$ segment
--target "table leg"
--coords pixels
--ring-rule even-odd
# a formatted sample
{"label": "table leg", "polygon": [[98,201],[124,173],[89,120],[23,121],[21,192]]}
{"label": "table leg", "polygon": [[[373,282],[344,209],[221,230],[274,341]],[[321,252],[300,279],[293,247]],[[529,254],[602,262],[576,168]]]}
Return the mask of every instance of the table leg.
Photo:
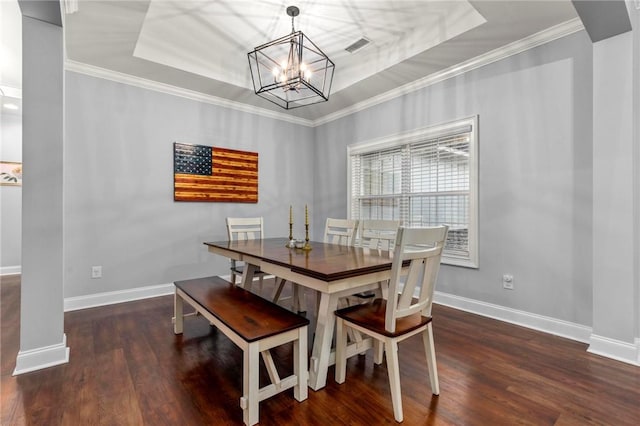
{"label": "table leg", "polygon": [[245,263],[243,271],[242,280],[242,286],[245,290],[250,291],[252,287],[255,271],[258,270],[258,267],[254,265]]}
{"label": "table leg", "polygon": [[332,346],[332,341],[335,324],[335,317],[334,313],[337,308],[338,294],[333,294],[321,293],[317,319],[316,329],[312,353],[309,375],[309,386],[314,390],[318,390],[324,387],[326,384]]}

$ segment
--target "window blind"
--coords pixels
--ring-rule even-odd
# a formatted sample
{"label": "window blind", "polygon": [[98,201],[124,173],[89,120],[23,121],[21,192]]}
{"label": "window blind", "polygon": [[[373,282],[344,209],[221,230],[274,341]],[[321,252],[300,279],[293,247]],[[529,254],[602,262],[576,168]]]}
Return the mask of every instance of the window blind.
{"label": "window blind", "polygon": [[474,127],[465,123],[446,129],[439,128],[436,136],[425,131],[421,138],[413,135],[408,142],[400,140],[395,146],[369,151],[360,147],[350,156],[351,190],[350,217],[356,219],[386,219],[401,220],[404,226],[415,227],[425,227],[446,224],[450,227],[444,257],[472,260],[471,264],[478,263],[475,251],[476,239],[475,220],[471,217],[476,214],[473,205],[476,176],[474,176],[473,155]]}

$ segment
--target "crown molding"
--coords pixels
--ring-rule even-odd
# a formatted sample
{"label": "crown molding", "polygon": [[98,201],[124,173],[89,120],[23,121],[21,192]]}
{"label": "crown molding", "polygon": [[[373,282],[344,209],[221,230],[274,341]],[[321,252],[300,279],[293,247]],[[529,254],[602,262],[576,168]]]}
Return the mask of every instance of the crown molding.
{"label": "crown molding", "polygon": [[393,89],[315,120],[305,119],[274,111],[174,86],[82,63],[68,59],[65,60],[65,70],[100,78],[215,105],[309,127],[316,127],[347,116],[421,89],[528,50],[585,29],[579,18],[575,18],[494,50],[427,76],[415,81]]}
{"label": "crown molding", "polygon": [[314,126],[322,125],[410,93],[459,75],[520,53],[574,33],[584,29],[583,25],[579,18],[575,18],[527,37],[463,62],[386,92],[325,116],[312,122]]}
{"label": "crown molding", "polygon": [[249,105],[187,89],[138,77],[128,74],[102,68],[68,59],[65,59],[65,70],[87,75],[150,90],[181,97],[197,101],[240,111],[289,122],[295,124],[313,127],[313,121],[266,109]]}

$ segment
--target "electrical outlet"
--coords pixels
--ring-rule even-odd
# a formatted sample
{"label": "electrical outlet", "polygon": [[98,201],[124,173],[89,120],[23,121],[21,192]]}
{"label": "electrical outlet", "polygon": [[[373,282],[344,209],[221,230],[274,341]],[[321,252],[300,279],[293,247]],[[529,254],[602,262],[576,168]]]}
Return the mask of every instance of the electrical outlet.
{"label": "electrical outlet", "polygon": [[102,266],[92,266],[91,273],[91,278],[94,279],[102,278]]}
{"label": "electrical outlet", "polygon": [[513,290],[514,288],[514,279],[513,275],[508,274],[504,274],[502,278],[503,288],[506,289]]}

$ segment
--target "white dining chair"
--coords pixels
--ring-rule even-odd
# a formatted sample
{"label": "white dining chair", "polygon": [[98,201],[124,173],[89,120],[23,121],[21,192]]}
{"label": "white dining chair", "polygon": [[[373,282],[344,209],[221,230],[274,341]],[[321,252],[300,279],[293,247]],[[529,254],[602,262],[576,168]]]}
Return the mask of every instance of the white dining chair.
{"label": "white dining chair", "polygon": [[325,226],[324,241],[326,243],[348,246],[354,245],[356,233],[359,221],[350,219],[345,219],[327,218]]}
{"label": "white dining chair", "polygon": [[[374,363],[380,364],[385,353],[390,385],[394,417],[397,422],[402,422],[403,418],[399,370],[398,343],[417,334],[422,333],[432,394],[439,395],[439,387],[431,315],[434,290],[448,227],[442,226],[431,228],[399,228],[394,250],[388,300],[376,299],[372,304],[362,304],[336,310],[336,356],[335,379],[337,383],[344,383],[346,377],[347,333],[349,328],[374,338]],[[415,293],[419,294],[418,299],[414,300]]]}
{"label": "white dining chair", "polygon": [[[263,217],[242,218],[232,217],[227,217],[226,222],[229,241],[237,241],[259,239],[264,237]],[[242,277],[244,271],[242,262],[231,259],[231,282],[236,285],[236,276]],[[259,292],[261,295],[263,288],[263,280],[265,273],[259,270],[254,273],[258,278],[259,282]]]}
{"label": "white dining chair", "polygon": [[[400,220],[376,219],[362,219],[358,229],[358,236],[355,243],[360,246],[375,250],[382,250],[389,251],[394,249],[395,241],[398,229],[402,222]],[[350,304],[359,303],[363,303],[371,300],[375,295],[386,297],[386,291],[387,287],[386,283],[381,282],[377,293],[372,291],[359,293],[349,297],[348,300]]]}
{"label": "white dining chair", "polygon": [[400,220],[365,219],[360,222],[357,241],[358,245],[372,249],[389,250],[393,250],[398,229],[401,224]]}

